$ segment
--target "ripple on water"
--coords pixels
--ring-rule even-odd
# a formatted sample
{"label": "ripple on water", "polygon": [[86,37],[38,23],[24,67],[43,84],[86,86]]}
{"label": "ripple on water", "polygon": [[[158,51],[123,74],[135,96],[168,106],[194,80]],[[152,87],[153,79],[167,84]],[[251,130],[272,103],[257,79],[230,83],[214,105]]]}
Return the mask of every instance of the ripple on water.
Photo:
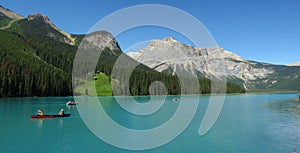
{"label": "ripple on water", "polygon": [[274,116],[271,122],[268,122],[267,126],[266,131],[270,137],[274,139],[275,141],[286,142],[291,142],[288,144],[283,144],[287,147],[292,148],[300,145],[300,114],[300,101],[297,99],[284,99],[269,103],[266,105],[274,111]]}

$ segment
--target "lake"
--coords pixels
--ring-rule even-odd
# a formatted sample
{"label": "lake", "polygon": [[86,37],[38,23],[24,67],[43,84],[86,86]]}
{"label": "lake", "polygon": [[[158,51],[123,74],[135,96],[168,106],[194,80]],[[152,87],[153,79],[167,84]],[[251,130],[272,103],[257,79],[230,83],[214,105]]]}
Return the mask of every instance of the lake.
{"label": "lake", "polygon": [[[269,94],[252,94],[226,95],[223,108],[218,119],[212,128],[204,135],[198,135],[199,126],[201,122],[211,96],[199,96],[200,102],[196,114],[187,128],[178,136],[169,143],[153,149],[132,151],[132,150],[121,149],[105,142],[100,139],[91,132],[82,119],[77,107],[80,107],[81,103],[77,106],[66,106],[66,102],[72,99],[71,97],[53,97],[11,98],[4,98],[0,99],[0,153],[11,152],[77,152],[81,153],[86,152],[159,152],[174,152],[237,153],[275,153],[291,152],[295,149],[300,151],[300,103],[297,98],[298,93],[273,93]],[[178,107],[180,102],[174,102],[172,99],[178,96],[167,96],[165,102],[159,110],[153,114],[140,116],[127,113],[124,109],[117,104],[114,97],[99,97],[105,111],[114,121],[123,126],[131,129],[144,130],[159,126],[172,117]],[[42,119],[30,119],[30,115],[35,114],[38,109],[44,110],[45,114],[57,114],[61,108],[65,109],[65,113],[71,113],[71,116],[66,118]],[[150,97],[134,97],[135,100],[143,103],[148,101]],[[107,134],[113,135],[117,133],[112,129]],[[125,139],[120,136],[120,142],[128,143]],[[179,126],[182,123],[175,123]],[[133,143],[141,143],[139,142],[130,142]]]}

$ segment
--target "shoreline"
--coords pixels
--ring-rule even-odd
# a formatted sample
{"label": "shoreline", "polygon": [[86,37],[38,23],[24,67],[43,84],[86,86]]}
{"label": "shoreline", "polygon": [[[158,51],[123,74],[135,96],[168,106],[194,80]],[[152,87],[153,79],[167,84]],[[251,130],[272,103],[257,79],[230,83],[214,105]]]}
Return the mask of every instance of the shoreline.
{"label": "shoreline", "polygon": [[[193,94],[175,95],[142,95],[126,96],[122,95],[114,96],[108,96],[94,95],[90,95],[88,96],[95,97],[138,97],[155,96],[191,96],[207,96],[224,95],[236,95],[259,94],[272,94],[285,93],[290,94],[288,93],[300,94],[300,91],[286,90],[273,90],[267,91],[269,90],[260,91],[256,91],[256,90],[254,91],[247,91],[244,93],[223,93],[225,94],[220,93],[204,94]],[[73,98],[79,96],[77,95],[71,95],[69,96],[35,96],[17,97],[1,97],[0,99],[21,98],[53,98],[57,97],[64,98]],[[84,95],[82,96],[87,96],[85,95]]]}

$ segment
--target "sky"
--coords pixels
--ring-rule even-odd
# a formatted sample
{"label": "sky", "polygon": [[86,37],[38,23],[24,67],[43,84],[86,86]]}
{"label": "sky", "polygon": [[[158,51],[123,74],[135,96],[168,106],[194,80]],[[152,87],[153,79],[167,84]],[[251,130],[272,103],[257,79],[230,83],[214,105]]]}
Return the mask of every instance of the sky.
{"label": "sky", "polygon": [[[288,0],[284,1],[280,0],[253,0],[249,1],[233,0],[187,0],[189,1],[177,0],[168,1],[166,0],[149,0],[145,1],[137,0],[91,0],[87,1],[71,0],[44,0],[40,1],[34,0],[19,1],[13,0],[1,0],[0,5],[24,16],[35,13],[41,13],[47,15],[54,24],[64,31],[74,34],[83,34],[88,32],[96,23],[112,13],[131,6],[146,4],[160,4],[174,7],[189,13],[202,23],[209,31],[216,41],[218,45],[229,51],[233,52],[245,59],[275,64],[287,64],[300,61],[300,0]],[[131,29],[115,37],[124,52],[133,45],[140,42],[147,42],[153,39],[162,39],[165,37],[170,36],[187,44],[191,43],[188,39],[177,33],[171,30],[159,27],[144,27]],[[125,20],[131,17],[126,17]]]}

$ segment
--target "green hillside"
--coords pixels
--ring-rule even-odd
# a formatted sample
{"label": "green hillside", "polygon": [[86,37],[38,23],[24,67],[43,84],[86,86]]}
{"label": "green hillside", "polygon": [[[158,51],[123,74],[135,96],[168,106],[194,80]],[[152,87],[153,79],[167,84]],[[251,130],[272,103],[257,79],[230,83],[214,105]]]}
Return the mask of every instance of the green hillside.
{"label": "green hillside", "polygon": [[75,92],[80,94],[87,95],[91,95],[96,96],[89,92],[90,90],[91,92],[92,88],[95,88],[97,93],[95,94],[98,96],[111,96],[113,95],[112,88],[110,81],[109,76],[105,75],[104,73],[98,72],[94,77],[94,81],[85,81],[87,80],[81,81],[82,85],[75,89]]}
{"label": "green hillside", "polygon": [[274,84],[268,86],[267,89],[278,90],[296,90],[300,91],[300,67],[298,66],[282,66],[278,65],[280,66],[273,66],[275,73],[270,77],[268,82],[274,82]]}
{"label": "green hillside", "polygon": [[253,86],[251,90],[256,91],[279,91],[296,90],[300,91],[300,66],[295,66],[275,65],[267,64],[251,61],[255,63],[256,67],[269,69],[273,69],[271,70],[275,71],[266,78],[250,81],[254,85]]}
{"label": "green hillside", "polygon": [[0,62],[0,96],[41,96],[48,96],[55,95],[60,96],[71,95],[71,83],[70,85],[71,76],[65,72],[60,69],[55,67],[52,65],[45,62],[35,55],[33,49],[29,47],[25,44],[23,39],[19,36],[0,30]]}
{"label": "green hillside", "polygon": [[0,14],[0,28],[3,27],[7,26],[8,24],[12,19],[8,18],[8,17],[1,13]]}

